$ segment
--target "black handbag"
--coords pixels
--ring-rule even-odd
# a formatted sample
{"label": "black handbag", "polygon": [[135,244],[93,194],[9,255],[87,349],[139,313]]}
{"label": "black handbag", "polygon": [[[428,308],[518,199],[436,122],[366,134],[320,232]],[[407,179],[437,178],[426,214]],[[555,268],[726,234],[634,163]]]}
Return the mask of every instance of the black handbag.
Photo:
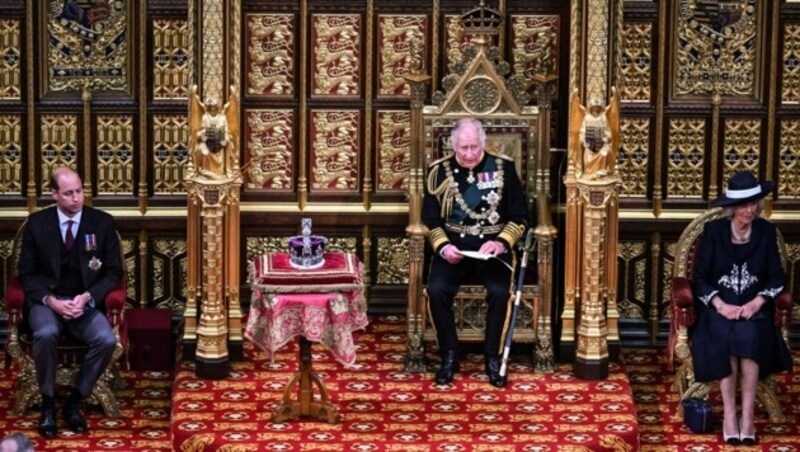
{"label": "black handbag", "polygon": [[711,405],[708,401],[697,398],[688,398],[681,401],[684,417],[684,423],[693,433],[709,433],[713,431],[713,422]]}

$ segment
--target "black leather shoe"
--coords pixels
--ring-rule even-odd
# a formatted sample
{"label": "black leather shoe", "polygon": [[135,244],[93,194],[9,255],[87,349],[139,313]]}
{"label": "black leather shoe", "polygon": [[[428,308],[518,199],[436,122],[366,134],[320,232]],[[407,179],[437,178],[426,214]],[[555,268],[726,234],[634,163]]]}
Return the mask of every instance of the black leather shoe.
{"label": "black leather shoe", "polygon": [[63,412],[64,419],[71,431],[75,433],[83,433],[87,431],[87,424],[80,411],[79,403],[71,402],[68,401],[64,407],[64,414]]}
{"label": "black leather shoe", "polygon": [[500,360],[497,356],[486,356],[485,367],[486,374],[489,378],[490,385],[501,388],[505,387],[506,383],[506,377],[500,375],[500,369],[501,365]]}
{"label": "black leather shoe", "polygon": [[43,437],[48,438],[52,438],[56,437],[57,433],[56,415],[54,407],[44,407],[43,405],[38,426],[38,433]]}
{"label": "black leather shoe", "polygon": [[457,351],[448,351],[443,354],[441,366],[437,372],[434,380],[436,384],[443,385],[451,383],[454,379],[454,375],[459,369],[458,355]]}

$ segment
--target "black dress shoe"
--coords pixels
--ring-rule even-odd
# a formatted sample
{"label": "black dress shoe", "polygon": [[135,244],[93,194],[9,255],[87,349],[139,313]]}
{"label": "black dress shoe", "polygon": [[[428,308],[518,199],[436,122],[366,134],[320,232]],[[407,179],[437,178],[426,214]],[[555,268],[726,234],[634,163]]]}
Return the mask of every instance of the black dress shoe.
{"label": "black dress shoe", "polygon": [[500,375],[500,368],[501,366],[499,357],[495,356],[486,356],[485,367],[486,374],[489,378],[490,385],[501,388],[505,387],[506,383],[506,377]]}
{"label": "black dress shoe", "polygon": [[434,380],[436,384],[443,385],[451,383],[454,379],[454,375],[459,369],[458,355],[457,351],[448,351],[443,353],[441,367],[437,372]]}
{"label": "black dress shoe", "polygon": [[38,432],[42,437],[49,438],[54,438],[57,434],[57,429],[55,409],[54,407],[44,407],[43,405],[38,426]]}
{"label": "black dress shoe", "polygon": [[77,403],[68,401],[65,405],[63,416],[70,430],[75,433],[83,433],[87,431],[87,424],[80,411],[79,404]]}

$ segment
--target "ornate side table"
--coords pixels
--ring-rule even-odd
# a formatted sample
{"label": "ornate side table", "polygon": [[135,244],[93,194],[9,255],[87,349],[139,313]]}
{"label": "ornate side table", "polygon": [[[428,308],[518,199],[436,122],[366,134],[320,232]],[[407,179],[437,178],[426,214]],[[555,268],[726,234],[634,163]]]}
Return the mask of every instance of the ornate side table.
{"label": "ornate side table", "polygon": [[[249,267],[252,292],[251,308],[244,336],[274,359],[274,352],[299,335],[299,369],[292,377],[284,390],[281,404],[273,411],[273,421],[278,422],[306,417],[325,420],[336,424],[339,420],[338,410],[331,402],[322,380],[312,372],[311,342],[318,342],[324,345],[340,363],[348,367],[355,362],[354,331],[364,329],[367,323],[362,264],[353,253],[325,253],[325,264],[316,269],[296,269],[290,264],[289,253],[277,253],[256,257]],[[320,401],[313,401],[314,385],[320,391]],[[299,400],[293,400],[291,396],[296,386]]]}

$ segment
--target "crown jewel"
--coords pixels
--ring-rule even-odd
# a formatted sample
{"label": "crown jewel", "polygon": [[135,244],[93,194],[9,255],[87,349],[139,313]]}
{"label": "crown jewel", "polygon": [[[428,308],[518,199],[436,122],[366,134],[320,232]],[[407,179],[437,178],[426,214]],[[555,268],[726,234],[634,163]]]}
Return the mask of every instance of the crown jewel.
{"label": "crown jewel", "polygon": [[312,219],[301,219],[301,229],[302,235],[290,237],[288,243],[289,247],[290,263],[293,267],[300,269],[313,269],[322,267],[325,263],[324,254],[324,249],[327,241],[326,237],[311,235]]}
{"label": "crown jewel", "polygon": [[495,35],[499,34],[499,30],[502,20],[502,15],[496,10],[485,5],[484,0],[481,0],[478,6],[469,10],[461,15],[461,22],[466,34],[475,35]]}

